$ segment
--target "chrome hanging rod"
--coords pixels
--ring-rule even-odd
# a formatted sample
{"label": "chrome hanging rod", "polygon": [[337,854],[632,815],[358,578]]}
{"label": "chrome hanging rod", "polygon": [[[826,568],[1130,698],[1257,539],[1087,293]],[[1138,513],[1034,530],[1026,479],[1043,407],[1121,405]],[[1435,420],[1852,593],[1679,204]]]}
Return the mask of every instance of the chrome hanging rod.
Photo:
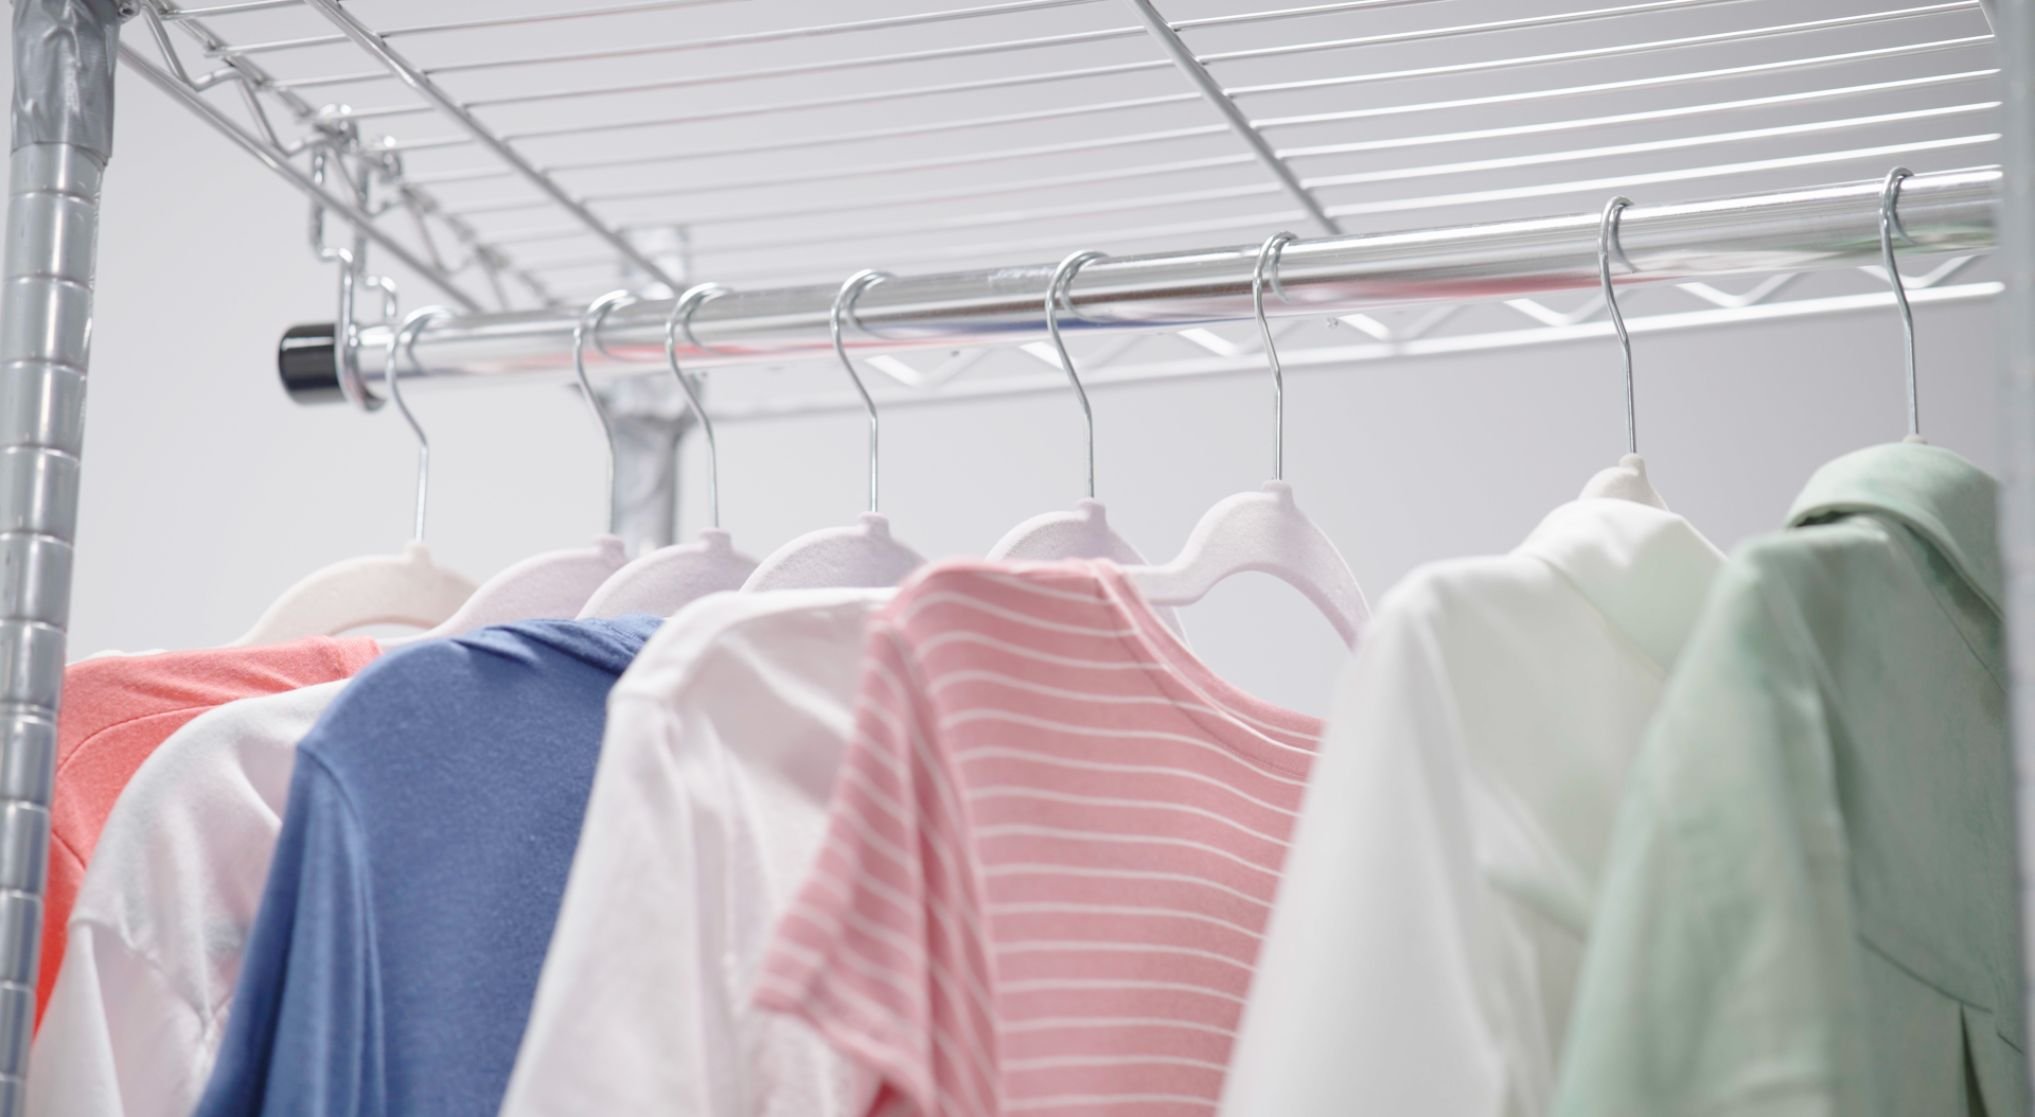
{"label": "chrome hanging rod", "polygon": [[[1495,299],[1594,288],[1598,216],[1591,211],[1540,219],[1295,241],[1282,253],[1281,278],[1286,297],[1271,311],[1284,316],[1342,314],[1382,304]],[[1687,280],[1735,273],[1801,270],[1870,262],[1877,250],[1880,185],[1877,179],[1695,203],[1631,207],[1621,218],[1621,241],[1639,282]],[[858,302],[848,345],[858,353],[1010,344],[1038,339],[1046,332],[1039,301],[1053,265],[1040,263],[972,272],[900,277],[872,286]],[[1100,260],[1084,269],[1069,294],[1070,315],[1061,326],[1077,330],[1170,330],[1249,317],[1254,244]],[[569,309],[459,315],[430,323],[414,342],[423,383],[478,383],[521,376],[557,377],[568,366],[576,317]],[[829,314],[837,284],[736,290],[701,307],[692,326],[697,343],[679,351],[689,367],[779,363],[821,356],[830,350]],[[1916,175],[1903,185],[1900,216],[1914,253],[1986,251],[1992,247],[2002,174],[1988,169]],[[594,376],[641,372],[664,357],[662,329],[670,299],[650,299],[616,311],[607,321],[587,362]],[[305,347],[300,326],[284,370],[285,385],[301,400],[337,397],[330,348]],[[390,334],[386,327],[362,330],[358,363],[371,389],[377,389]]]}

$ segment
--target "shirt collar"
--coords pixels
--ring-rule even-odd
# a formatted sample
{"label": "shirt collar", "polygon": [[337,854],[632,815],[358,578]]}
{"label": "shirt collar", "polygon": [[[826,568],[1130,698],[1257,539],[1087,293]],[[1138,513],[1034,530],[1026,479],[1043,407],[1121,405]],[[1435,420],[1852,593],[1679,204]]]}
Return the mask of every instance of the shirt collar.
{"label": "shirt collar", "polygon": [[1617,629],[1665,670],[1671,668],[1697,621],[1712,580],[1723,566],[1725,556],[1682,517],[1665,510],[1622,499],[1585,498],[1560,506],[1550,513],[1517,550],[1552,564]]}
{"label": "shirt collar", "polygon": [[1921,443],[1898,443],[1869,447],[1840,457],[1815,472],[1788,515],[1790,527],[1835,515],[1875,512],[1898,520],[1940,552],[1995,612],[2003,611],[2004,577],[1997,536],[1997,481],[1952,451]]}

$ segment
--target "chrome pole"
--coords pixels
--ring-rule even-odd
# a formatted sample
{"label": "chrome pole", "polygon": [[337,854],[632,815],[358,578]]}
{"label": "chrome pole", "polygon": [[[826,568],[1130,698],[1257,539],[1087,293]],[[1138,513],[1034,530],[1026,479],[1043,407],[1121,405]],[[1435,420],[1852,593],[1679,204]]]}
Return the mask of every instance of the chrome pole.
{"label": "chrome pole", "polygon": [[[1596,288],[1598,214],[1591,212],[1531,220],[1295,241],[1283,251],[1280,273],[1286,298],[1268,309],[1277,316],[1341,314],[1382,304],[1493,299]],[[1869,263],[1877,250],[1880,184],[1877,180],[1680,205],[1635,205],[1621,217],[1621,243],[1634,268],[1629,283]],[[1046,335],[1041,299],[1054,269],[1052,263],[971,272],[900,277],[872,287],[856,305],[857,329],[845,340],[856,353],[1028,342]],[[1252,318],[1250,290],[1257,245],[1253,244],[1144,256],[1114,256],[1085,267],[1072,289],[1064,329],[1161,330]],[[698,342],[680,350],[688,369],[822,357],[830,351],[829,318],[835,284],[735,290],[700,307],[691,332]],[[569,367],[575,314],[555,309],[456,316],[434,322],[417,338],[415,350],[424,382],[482,381],[518,375],[556,377]],[[1915,252],[1978,252],[1991,249],[2002,174],[1995,169],[1917,175],[1902,186],[1901,216]],[[654,298],[615,311],[588,355],[589,373],[612,378],[663,361],[663,325],[672,301]],[[293,393],[305,401],[332,395],[328,336],[293,349],[284,378]],[[362,329],[360,365],[371,386],[379,382],[389,330]]]}
{"label": "chrome pole", "polygon": [[629,554],[641,554],[676,542],[679,510],[678,495],[682,446],[696,422],[682,395],[670,385],[668,376],[618,378],[598,388],[611,417],[616,438],[616,476],[611,490],[610,529],[622,539]]}
{"label": "chrome pole", "polygon": [[27,1056],[35,1014],[59,693],[63,675],[77,505],[101,179],[111,151],[115,55],[119,22],[134,13],[134,0],[15,0],[12,31],[14,78],[4,297],[0,297],[0,1117],[24,1112]]}

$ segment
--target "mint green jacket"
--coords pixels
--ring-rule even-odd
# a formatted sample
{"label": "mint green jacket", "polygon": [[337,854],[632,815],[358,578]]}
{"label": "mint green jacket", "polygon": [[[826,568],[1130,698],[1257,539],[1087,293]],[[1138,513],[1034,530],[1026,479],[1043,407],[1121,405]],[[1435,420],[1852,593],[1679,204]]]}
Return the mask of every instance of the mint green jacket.
{"label": "mint green jacket", "polygon": [[1820,469],[1797,501],[1787,530],[1745,545],[1727,564],[1677,665],[1626,789],[1585,957],[1553,1108],[1556,1117],[1676,1117],[1703,1114],[1869,1117],[2022,1116],[2025,1027],[2019,997],[2014,823],[1994,480],[1953,453],[1921,444],[1894,444],[1852,453]]}

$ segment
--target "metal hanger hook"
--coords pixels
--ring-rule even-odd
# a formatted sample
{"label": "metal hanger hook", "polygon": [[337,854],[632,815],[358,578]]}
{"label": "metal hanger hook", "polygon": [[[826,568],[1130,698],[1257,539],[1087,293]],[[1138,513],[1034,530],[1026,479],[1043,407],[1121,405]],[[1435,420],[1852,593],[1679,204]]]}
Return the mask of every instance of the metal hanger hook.
{"label": "metal hanger hook", "polygon": [[890,273],[874,269],[865,269],[850,276],[839,290],[830,310],[830,333],[834,351],[861,399],[868,418],[868,512],[879,512],[879,420],[876,405],[861,375],[848,355],[844,340],[844,321],[852,316],[855,302],[867,288],[895,277]]}
{"label": "metal hanger hook", "polygon": [[591,383],[585,364],[585,344],[589,335],[597,335],[606,316],[615,309],[639,301],[637,296],[626,290],[615,290],[598,297],[591,303],[575,325],[572,341],[573,370],[584,397],[600,429],[606,449],[606,485],[609,496],[609,521],[611,533],[616,526],[615,491],[618,450],[612,421]]}
{"label": "metal hanger hook", "polygon": [[408,361],[410,370],[416,374],[422,371],[414,353],[414,345],[418,336],[432,321],[453,316],[449,307],[427,306],[412,312],[395,329],[387,354],[385,380],[389,397],[415,437],[417,444],[416,490],[414,504],[413,541],[420,544],[425,541],[429,486],[430,447],[427,434],[405,400],[401,386],[402,378],[397,359],[399,351]]}
{"label": "metal hanger hook", "polygon": [[1635,391],[1632,347],[1629,333],[1617,299],[1612,276],[1612,258],[1614,253],[1630,269],[1635,270],[1619,243],[1618,233],[1621,213],[1633,203],[1625,196],[1615,196],[1606,205],[1601,216],[1598,239],[1598,267],[1603,296],[1621,349],[1626,432],[1628,454],[1637,454]]}
{"label": "metal hanger hook", "polygon": [[337,323],[342,336],[337,339],[336,370],[342,397],[369,412],[378,411],[386,401],[367,390],[358,361],[361,323],[356,310],[356,285],[380,291],[383,297],[380,323],[393,325],[399,315],[400,301],[397,282],[389,276],[366,276],[353,266],[353,254],[337,249],[336,254],[321,255],[321,259],[339,260],[342,264],[341,279],[340,319]]}
{"label": "metal hanger hook", "polygon": [[1091,500],[1096,496],[1096,442],[1094,416],[1090,400],[1062,336],[1058,318],[1062,309],[1073,310],[1067,296],[1074,278],[1080,269],[1089,263],[1108,258],[1104,252],[1083,250],[1071,254],[1062,260],[1051,277],[1044,300],[1044,313],[1050,340],[1058,356],[1061,365],[1075,393],[1083,415],[1086,443],[1086,493]]}
{"label": "metal hanger hook", "polygon": [[730,292],[724,285],[708,282],[691,287],[677,299],[665,327],[665,352],[668,363],[704,434],[707,446],[710,523],[713,528],[720,528],[720,500],[717,440],[712,420],[704,405],[698,384],[681,369],[677,352],[677,335],[682,328],[688,343],[696,350],[702,348],[692,333],[692,317],[702,304]]}
{"label": "metal hanger hook", "polygon": [[1907,167],[1897,166],[1888,173],[1882,190],[1879,220],[1879,239],[1883,265],[1899,312],[1903,332],[1908,414],[1908,434],[1910,438],[1920,438],[1919,409],[1919,393],[1915,328],[1912,310],[1903,279],[1899,272],[1893,243],[1895,234],[1908,239],[1898,215],[1898,201],[1902,181],[1914,175]]}
{"label": "metal hanger hook", "polygon": [[1283,300],[1285,296],[1278,284],[1278,266],[1284,247],[1298,239],[1293,233],[1283,231],[1274,234],[1265,241],[1258,253],[1253,273],[1251,290],[1254,315],[1260,331],[1274,387],[1274,431],[1273,480],[1283,480],[1284,415],[1283,402],[1283,371],[1265,309],[1265,289],[1268,280]]}

